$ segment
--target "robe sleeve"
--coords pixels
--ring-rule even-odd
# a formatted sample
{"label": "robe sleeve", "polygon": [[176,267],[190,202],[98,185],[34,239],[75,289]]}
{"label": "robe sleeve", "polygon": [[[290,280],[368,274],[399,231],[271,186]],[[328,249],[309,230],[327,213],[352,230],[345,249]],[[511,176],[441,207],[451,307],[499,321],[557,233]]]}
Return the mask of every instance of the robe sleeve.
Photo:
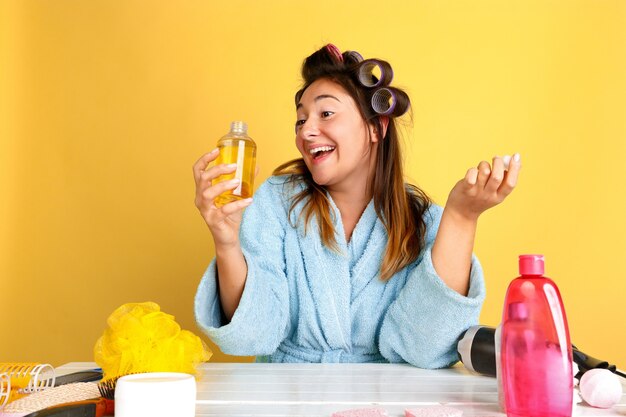
{"label": "robe sleeve", "polygon": [[468,295],[464,296],[448,287],[438,275],[433,266],[431,254],[434,241],[443,210],[437,206],[432,206],[426,214],[427,229],[426,246],[414,269],[409,273],[405,284],[395,301],[391,304],[381,326],[379,348],[382,355],[391,362],[407,362],[420,368],[440,368],[450,366],[459,360],[456,347],[459,336],[469,327],[478,323],[480,311],[485,297],[485,288],[482,268],[477,258],[473,254],[470,273],[470,285]]}
{"label": "robe sleeve", "polygon": [[224,353],[245,356],[272,354],[285,337],[288,319],[289,303],[287,281],[285,271],[284,242],[286,215],[279,194],[273,189],[277,187],[266,182],[255,193],[253,203],[245,210],[240,229],[240,241],[248,269],[244,290],[239,304],[230,322],[224,323],[217,285],[216,263],[214,258],[203,276],[195,297],[195,317],[199,326]]}

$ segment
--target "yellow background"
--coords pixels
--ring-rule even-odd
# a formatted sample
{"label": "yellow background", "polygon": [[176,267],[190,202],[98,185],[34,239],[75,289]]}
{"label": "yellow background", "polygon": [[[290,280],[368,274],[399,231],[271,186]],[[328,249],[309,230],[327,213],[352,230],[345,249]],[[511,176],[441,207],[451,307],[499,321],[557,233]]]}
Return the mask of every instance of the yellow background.
{"label": "yellow background", "polygon": [[[408,176],[444,205],[448,191],[470,166],[498,154],[521,152],[524,166],[519,186],[505,203],[481,217],[475,249],[485,268],[488,294],[481,318],[483,324],[497,325],[507,283],[517,275],[517,254],[538,252],[546,255],[547,274],[558,282],[566,306],[572,339],[583,351],[626,368],[626,60],[626,1],[606,0],[329,1],[299,2],[274,0],[256,1],[17,0],[0,2],[0,361],[40,361],[55,364],[93,359],[92,346],[105,328],[105,319],[121,303],[154,300],[186,328],[197,332],[191,308],[196,285],[214,253],[210,233],[195,209],[191,165],[227,131],[231,120],[244,119],[259,147],[260,183],[279,163],[298,155],[293,140],[293,94],[298,87],[301,59],[328,42],[392,62],[396,76],[394,83],[412,94],[413,126],[406,129],[406,163]],[[214,361],[241,360],[220,354],[215,348]]]}

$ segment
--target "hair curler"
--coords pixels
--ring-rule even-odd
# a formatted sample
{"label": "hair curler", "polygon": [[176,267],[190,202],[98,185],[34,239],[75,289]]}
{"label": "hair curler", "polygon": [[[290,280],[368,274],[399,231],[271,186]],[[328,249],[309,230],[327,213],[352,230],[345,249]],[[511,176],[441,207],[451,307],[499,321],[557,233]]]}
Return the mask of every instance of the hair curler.
{"label": "hair curler", "polygon": [[355,51],[347,51],[343,53],[345,54],[353,60],[354,62],[359,63],[363,62],[364,58],[363,57],[359,52]]}
{"label": "hair curler", "polygon": [[[393,70],[388,62],[375,59],[369,59],[362,61],[357,71],[357,77],[359,81],[363,86],[372,88],[373,87],[386,86],[390,84],[393,78]],[[379,78],[374,74],[374,70],[378,70],[379,74]]]}
{"label": "hair curler", "polygon": [[343,56],[341,52],[338,47],[331,43],[330,43],[325,46],[325,47],[328,52],[332,55],[335,61],[339,62],[343,62]]}
{"label": "hair curler", "polygon": [[15,362],[17,363],[0,363],[0,406],[4,403],[10,402],[25,395],[45,390],[54,386],[55,382],[55,369],[49,364]]}
{"label": "hair curler", "polygon": [[371,105],[373,110],[380,115],[398,117],[405,113],[408,109],[409,105],[409,99],[407,94],[400,90],[390,87],[384,87],[376,90],[371,98]]}
{"label": "hair curler", "polygon": [[0,373],[0,411],[3,406],[7,404],[11,393],[11,381],[8,373]]}
{"label": "hair curler", "polygon": [[[471,371],[494,377],[496,376],[495,328],[481,325],[471,327],[460,336],[457,346],[457,351],[459,355],[461,362]],[[606,369],[619,376],[626,378],[626,374],[616,368],[616,366],[609,363],[592,357],[579,350],[572,343],[573,358],[573,362],[577,364],[580,371],[574,376],[579,380],[585,372],[592,369]]]}

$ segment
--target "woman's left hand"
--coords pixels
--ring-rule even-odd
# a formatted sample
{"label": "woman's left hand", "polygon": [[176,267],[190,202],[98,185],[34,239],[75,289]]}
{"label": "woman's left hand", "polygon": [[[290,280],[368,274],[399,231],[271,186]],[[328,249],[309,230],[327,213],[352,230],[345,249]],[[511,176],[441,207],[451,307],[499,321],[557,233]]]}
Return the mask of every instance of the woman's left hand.
{"label": "woman's left hand", "polygon": [[508,169],[505,168],[505,161],[500,157],[494,157],[491,167],[487,161],[481,161],[476,168],[469,169],[464,178],[457,183],[450,193],[445,208],[468,220],[476,221],[480,214],[502,202],[513,190],[516,185],[521,165],[520,154],[515,154],[510,160]]}

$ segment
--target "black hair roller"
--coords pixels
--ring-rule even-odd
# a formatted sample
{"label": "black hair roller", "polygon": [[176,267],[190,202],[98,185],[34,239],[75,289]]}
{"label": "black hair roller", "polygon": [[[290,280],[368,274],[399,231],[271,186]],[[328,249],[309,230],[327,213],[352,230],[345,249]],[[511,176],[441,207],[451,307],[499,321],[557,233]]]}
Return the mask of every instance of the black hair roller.
{"label": "black hair roller", "polygon": [[[390,84],[393,78],[393,70],[388,62],[375,59],[369,59],[362,61],[357,70],[357,77],[359,81],[363,86],[373,88],[373,87],[386,86]],[[376,68],[380,73],[378,79],[373,72]]]}
{"label": "black hair roller", "polygon": [[347,51],[343,53],[344,58],[344,62],[353,63],[359,63],[363,62],[364,58],[363,57],[359,52],[355,51]]}
{"label": "black hair roller", "polygon": [[391,87],[376,89],[371,98],[371,105],[373,110],[379,115],[386,116],[398,117],[404,114],[408,109],[410,101],[408,95],[401,90]]}

